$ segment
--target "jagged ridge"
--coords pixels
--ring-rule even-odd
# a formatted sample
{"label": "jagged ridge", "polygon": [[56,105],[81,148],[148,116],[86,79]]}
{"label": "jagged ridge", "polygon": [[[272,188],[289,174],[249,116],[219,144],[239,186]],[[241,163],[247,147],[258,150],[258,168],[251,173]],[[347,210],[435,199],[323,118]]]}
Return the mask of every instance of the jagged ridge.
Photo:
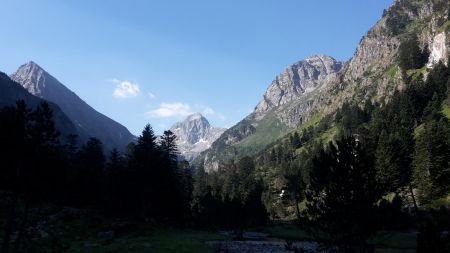
{"label": "jagged ridge", "polygon": [[182,122],[175,123],[170,129],[177,137],[177,144],[180,152],[186,160],[191,161],[201,152],[209,148],[211,145],[226,129],[222,128],[218,128],[212,127],[206,118],[199,113],[194,114],[190,115]]}

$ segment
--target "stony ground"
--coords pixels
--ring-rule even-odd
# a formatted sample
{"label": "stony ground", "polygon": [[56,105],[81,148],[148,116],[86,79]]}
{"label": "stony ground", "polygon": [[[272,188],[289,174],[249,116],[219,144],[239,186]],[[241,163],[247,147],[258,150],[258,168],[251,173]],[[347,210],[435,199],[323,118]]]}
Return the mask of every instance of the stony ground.
{"label": "stony ground", "polygon": [[216,252],[221,253],[290,253],[294,252],[294,248],[298,250],[305,250],[302,252],[325,252],[318,250],[318,243],[308,242],[295,242],[288,246],[285,242],[277,241],[211,241],[206,244]]}

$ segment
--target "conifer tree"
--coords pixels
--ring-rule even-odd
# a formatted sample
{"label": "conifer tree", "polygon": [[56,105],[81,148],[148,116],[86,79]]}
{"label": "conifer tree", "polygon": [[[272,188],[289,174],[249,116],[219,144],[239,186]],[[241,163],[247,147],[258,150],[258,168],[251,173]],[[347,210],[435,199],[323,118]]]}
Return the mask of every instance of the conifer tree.
{"label": "conifer tree", "polygon": [[105,186],[103,196],[104,194],[104,204],[105,212],[110,214],[117,215],[122,215],[126,214],[127,198],[129,192],[127,188],[127,184],[129,181],[129,174],[125,166],[125,161],[123,157],[117,149],[113,149],[110,153],[109,160],[106,165],[105,172]]}
{"label": "conifer tree", "polygon": [[168,156],[168,159],[176,163],[179,153],[177,146],[176,141],[177,136],[172,132],[169,130],[166,131],[165,130],[163,134],[161,137],[161,144],[160,142],[161,149],[164,153],[164,154]]}
{"label": "conifer tree", "polygon": [[303,180],[303,174],[299,165],[292,165],[284,167],[283,173],[283,177],[286,185],[286,192],[289,197],[293,200],[295,207],[296,214],[298,222],[301,219],[299,207],[300,202],[304,199],[304,191],[306,190],[306,186]]}
{"label": "conifer tree", "polygon": [[104,174],[104,168],[105,158],[103,149],[103,145],[99,139],[94,138],[90,138],[80,149],[77,154],[76,163],[76,187],[75,192],[72,193],[74,199],[81,197],[78,201],[82,204],[92,204],[99,203],[101,199],[101,193],[103,185],[102,179]]}
{"label": "conifer tree", "polygon": [[450,129],[446,120],[444,119],[438,122],[434,120],[426,124],[424,132],[417,137],[415,148],[413,164],[414,168],[414,181],[419,191],[419,199],[421,203],[425,203],[446,193],[450,190],[449,184],[450,180]]}
{"label": "conifer tree", "polygon": [[352,252],[356,249],[363,249],[367,247],[366,240],[377,230],[376,203],[382,195],[377,188],[372,161],[360,143],[352,137],[347,138],[329,145],[328,150],[322,150],[313,161],[313,167],[311,173],[311,182],[306,195],[308,203],[306,213],[313,224],[319,228],[317,235],[323,237],[323,233],[327,233],[328,243],[332,246],[337,246],[345,252]]}

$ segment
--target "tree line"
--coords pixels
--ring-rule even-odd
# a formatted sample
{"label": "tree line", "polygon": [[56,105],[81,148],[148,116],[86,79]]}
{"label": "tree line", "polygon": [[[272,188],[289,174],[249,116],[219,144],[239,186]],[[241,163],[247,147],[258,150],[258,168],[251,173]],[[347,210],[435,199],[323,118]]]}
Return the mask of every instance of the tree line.
{"label": "tree line", "polygon": [[189,223],[191,216],[190,207],[193,184],[192,173],[187,165],[179,160],[175,142],[176,136],[168,130],[158,139],[150,125],[146,126],[134,144],[130,142],[124,155],[115,150],[105,156],[102,144],[98,139],[92,138],[86,143],[79,145],[76,136],[61,137],[55,128],[52,112],[47,103],[42,103],[32,110],[22,101],[18,101],[15,106],[2,108],[0,112],[0,160],[2,164],[0,171],[0,192],[2,208],[5,221],[1,248],[1,252],[20,252],[28,227],[28,217],[32,208],[48,204],[96,209],[106,217],[124,218],[141,221],[151,221],[158,223],[184,226]]}

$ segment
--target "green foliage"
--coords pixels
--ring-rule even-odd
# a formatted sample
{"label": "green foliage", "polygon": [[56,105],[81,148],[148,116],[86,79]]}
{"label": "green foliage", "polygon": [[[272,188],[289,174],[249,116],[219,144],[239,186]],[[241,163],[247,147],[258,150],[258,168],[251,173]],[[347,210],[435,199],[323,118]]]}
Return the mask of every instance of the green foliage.
{"label": "green foliage", "polygon": [[58,179],[64,176],[59,167],[64,165],[64,161],[61,150],[62,147],[59,141],[59,133],[56,131],[53,120],[53,114],[47,103],[40,104],[33,110],[28,108],[24,101],[18,101],[14,107],[6,107],[0,110],[0,160],[3,162],[0,170],[0,191],[10,192],[18,198],[23,198],[26,203],[39,202],[46,200],[54,200],[61,197],[60,193],[54,192],[55,187],[57,189],[64,185]]}
{"label": "green foliage", "polygon": [[103,197],[101,196],[102,190],[102,178],[103,176],[105,159],[103,151],[103,146],[100,140],[94,138],[90,138],[87,143],[81,146],[80,150],[76,153],[73,167],[71,169],[71,176],[69,180],[69,185],[71,186],[70,199],[77,205],[96,204]]}
{"label": "green foliage", "polygon": [[386,16],[386,25],[392,35],[398,35],[402,33],[405,29],[408,23],[411,21],[408,15],[400,4],[397,4],[392,6],[389,10],[384,12],[383,16]]}
{"label": "green foliage", "polygon": [[297,132],[300,132],[306,129],[317,126],[321,121],[324,117],[324,113],[323,112],[319,112],[319,113],[314,114],[309,120],[299,125]]}
{"label": "green foliage", "polygon": [[443,119],[438,122],[433,120],[425,125],[424,133],[417,138],[414,159],[414,179],[419,191],[419,200],[424,203],[426,203],[433,199],[440,197],[445,194],[450,190],[448,182],[450,182],[450,127],[447,121]]}
{"label": "green foliage", "polygon": [[306,185],[304,181],[304,171],[302,166],[306,166],[303,164],[292,164],[283,168],[281,173],[285,183],[285,195],[290,197],[293,202],[297,218],[299,221],[301,218],[300,213],[300,209],[299,204],[303,201],[304,197],[304,192],[306,189]]}
{"label": "green foliage", "polygon": [[419,136],[423,134],[425,130],[425,124],[423,124],[425,123],[421,124],[414,129],[414,134],[413,134],[415,141],[418,137],[419,139]]}
{"label": "green foliage", "polygon": [[427,66],[423,66],[422,68],[418,69],[411,69],[406,71],[407,76],[413,80],[417,80],[422,78],[427,74],[428,70]]}
{"label": "green foliage", "polygon": [[221,170],[207,174],[201,168],[197,173],[195,178],[193,212],[195,223],[200,227],[211,228],[209,227],[237,228],[241,229],[246,226],[253,226],[265,224],[267,220],[267,214],[266,209],[262,202],[262,197],[264,186],[262,181],[256,177],[253,159],[249,157],[244,157],[236,164],[231,164]]}
{"label": "green foliage", "polygon": [[285,224],[287,225],[269,225],[257,230],[258,231],[269,234],[270,237],[280,239],[296,241],[302,241],[313,240],[313,238],[308,233],[305,229],[302,229],[297,226],[293,225]]}
{"label": "green foliage", "polygon": [[394,64],[395,65],[390,66],[386,71],[384,74],[384,76],[391,78],[389,79],[394,79],[394,78],[397,73],[399,69],[399,66]]}
{"label": "green foliage", "polygon": [[432,200],[432,201],[427,204],[423,205],[428,209],[433,209],[438,210],[443,207],[449,207],[450,205],[450,194],[443,196],[437,199]]}
{"label": "green foliage", "polygon": [[224,237],[215,233],[203,231],[189,230],[161,229],[157,229],[144,235],[128,235],[117,238],[109,244],[105,245],[100,245],[91,249],[87,249],[82,246],[86,243],[102,243],[95,238],[89,238],[84,240],[76,241],[70,249],[63,252],[72,253],[100,253],[104,252],[117,253],[127,252],[134,253],[144,252],[167,253],[212,253],[213,251],[207,247],[205,241],[219,240],[224,239]]}
{"label": "green foliage", "polygon": [[[376,201],[382,197],[376,183],[372,160],[360,142],[351,137],[349,137],[335,144],[330,144],[327,150],[322,150],[313,161],[313,167],[311,171],[311,181],[306,195],[308,200],[306,213],[310,222],[319,228],[320,233],[325,233],[328,245],[338,246],[344,251],[356,248],[365,248],[366,241],[376,230],[379,225],[376,218]],[[323,234],[318,237],[323,239]]]}
{"label": "green foliage", "polygon": [[275,141],[287,132],[287,126],[283,123],[277,119],[275,115],[270,114],[265,116],[262,120],[258,122],[255,128],[255,132],[242,140],[242,141],[235,145],[236,151],[237,149],[236,159],[239,159],[245,156],[249,155],[253,155],[257,153],[263,149],[269,144]]}
{"label": "green foliage", "polygon": [[416,236],[414,233],[400,232],[396,232],[380,231],[371,239],[371,243],[376,244],[380,248],[385,248],[399,250],[413,250],[417,248]]}
{"label": "green foliage", "polygon": [[443,105],[442,109],[442,113],[446,118],[450,120],[450,106],[449,106],[445,104],[446,105]]}
{"label": "green foliage", "polygon": [[[130,145],[127,155],[123,156],[113,149],[110,159],[106,164],[102,144],[98,139],[92,138],[78,148],[75,142],[76,138],[71,135],[67,144],[61,145],[54,125],[52,112],[46,104],[39,105],[34,110],[28,109],[23,101],[19,101],[16,106],[3,108],[0,112],[0,159],[5,166],[0,168],[0,203],[5,203],[8,213],[0,251],[8,252],[12,241],[16,252],[27,246],[29,242],[25,242],[25,234],[28,228],[30,210],[36,206],[44,204],[68,205],[80,208],[88,207],[99,211],[102,215],[110,217],[122,217],[166,223],[180,226],[186,224],[190,217],[190,206],[192,186],[188,166],[178,163],[174,144],[175,136],[169,132],[164,133],[161,143],[156,143],[156,138],[150,125],[146,126],[136,144]],[[17,235],[12,240],[12,234]]]}
{"label": "green foliage", "polygon": [[436,211],[433,211],[430,213],[430,217],[425,220],[425,224],[420,228],[420,231],[417,237],[417,253],[442,253],[450,251],[450,236],[448,232],[450,229],[450,212],[447,208],[442,208]]}
{"label": "green foliage", "polygon": [[160,143],[156,143],[156,138],[150,125],[147,125],[138,139],[133,153],[129,155],[128,167],[129,173],[129,192],[127,202],[131,208],[129,209],[131,215],[137,216],[141,218],[151,218],[158,221],[171,220],[181,225],[189,215],[189,198],[190,194],[185,194],[184,190],[192,188],[188,185],[191,183],[187,176],[188,171],[184,168],[178,166],[177,157],[177,149],[175,145],[175,141],[176,137],[169,131],[165,132]]}
{"label": "green foliage", "polygon": [[440,27],[439,27],[437,31],[440,32],[445,32],[449,31],[450,27],[450,20],[448,20]]}
{"label": "green foliage", "polygon": [[423,50],[420,48],[418,39],[416,35],[412,35],[412,36],[405,38],[402,42],[399,48],[399,65],[403,70],[418,69],[422,68],[428,60],[429,53],[426,46]]}

